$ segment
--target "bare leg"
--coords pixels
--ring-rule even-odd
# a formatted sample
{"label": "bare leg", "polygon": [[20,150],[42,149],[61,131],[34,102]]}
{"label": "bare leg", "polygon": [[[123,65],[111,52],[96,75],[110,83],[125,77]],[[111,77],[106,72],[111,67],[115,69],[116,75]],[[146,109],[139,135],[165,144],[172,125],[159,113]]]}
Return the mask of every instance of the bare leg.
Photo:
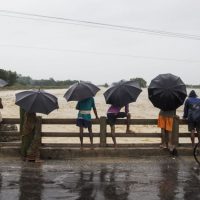
{"label": "bare leg", "polygon": [[168,148],[168,140],[169,142],[168,134],[165,129],[162,128],[161,131],[161,143],[160,147],[163,148]]}
{"label": "bare leg", "polygon": [[173,151],[174,147],[173,145],[173,141],[172,132],[166,131],[168,135],[168,139],[169,137],[168,142],[168,146],[170,151]]}
{"label": "bare leg", "polygon": [[169,143],[169,150],[171,155],[176,156],[178,155],[178,153],[175,145],[174,144],[173,133],[168,131]]}
{"label": "bare leg", "polygon": [[166,135],[164,135],[165,139],[165,145],[168,149],[170,141],[170,140],[169,136],[170,137],[169,135],[173,135],[167,131],[166,130],[164,134]]}
{"label": "bare leg", "polygon": [[197,132],[198,138],[198,142],[200,142],[200,132]]}
{"label": "bare leg", "polygon": [[90,140],[90,142],[93,149],[93,139],[92,128],[91,127],[89,128],[88,129]]}
{"label": "bare leg", "polygon": [[130,120],[131,116],[129,112],[127,115],[127,124],[126,133],[129,133],[130,131]]}
{"label": "bare leg", "polygon": [[130,130],[130,124],[131,114],[129,112],[127,115],[127,124],[126,133],[136,133],[134,131]]}
{"label": "bare leg", "polygon": [[192,147],[196,146],[195,145],[195,130],[192,130],[191,133],[191,137]]}
{"label": "bare leg", "polygon": [[80,137],[81,149],[83,146],[83,127],[80,127]]}
{"label": "bare leg", "polygon": [[112,138],[114,145],[114,147],[117,147],[115,135],[115,126],[113,124],[111,127],[111,132]]}

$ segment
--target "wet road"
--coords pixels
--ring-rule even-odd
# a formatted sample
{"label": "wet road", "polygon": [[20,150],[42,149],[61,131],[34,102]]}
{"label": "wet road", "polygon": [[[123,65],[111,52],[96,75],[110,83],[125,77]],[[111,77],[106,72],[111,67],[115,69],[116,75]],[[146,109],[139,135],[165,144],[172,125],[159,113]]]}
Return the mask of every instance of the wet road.
{"label": "wet road", "polygon": [[123,159],[111,159],[105,158],[72,160],[64,161],[46,161],[42,164],[28,163],[24,163],[19,160],[5,159],[0,159],[0,200],[54,200],[52,199],[65,200],[67,199],[72,200],[132,200],[136,199],[139,200],[195,200],[200,199],[200,169],[196,164],[193,158],[185,157],[181,157],[174,159],[167,157],[148,158],[136,159],[131,158]]}

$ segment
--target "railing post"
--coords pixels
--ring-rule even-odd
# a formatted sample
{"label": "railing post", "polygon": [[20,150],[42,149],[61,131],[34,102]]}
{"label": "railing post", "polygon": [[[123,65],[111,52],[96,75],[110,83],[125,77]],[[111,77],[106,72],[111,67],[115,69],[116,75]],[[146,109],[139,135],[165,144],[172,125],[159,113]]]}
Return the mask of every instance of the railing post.
{"label": "railing post", "polygon": [[104,116],[100,117],[100,146],[102,147],[106,147],[106,138],[107,126],[106,119],[108,119]]}
{"label": "railing post", "polygon": [[177,116],[176,115],[173,119],[173,128],[172,133],[173,135],[172,136],[173,144],[176,146],[180,145],[179,144],[179,117]]}

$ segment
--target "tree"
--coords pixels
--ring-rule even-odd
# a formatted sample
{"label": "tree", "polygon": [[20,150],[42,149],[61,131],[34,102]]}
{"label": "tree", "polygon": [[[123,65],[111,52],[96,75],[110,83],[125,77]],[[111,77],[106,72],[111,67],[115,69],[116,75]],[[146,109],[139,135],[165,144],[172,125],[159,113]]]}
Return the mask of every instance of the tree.
{"label": "tree", "polygon": [[1,69],[0,70],[0,78],[4,80],[7,80],[7,72],[5,70]]}
{"label": "tree", "polygon": [[31,85],[32,81],[31,77],[27,76],[18,75],[17,82],[22,85]]}
{"label": "tree", "polygon": [[139,82],[140,86],[140,87],[145,88],[147,87],[147,82],[142,78],[136,77],[138,78],[132,78],[129,80],[133,81],[134,81],[134,80]]}
{"label": "tree", "polygon": [[1,69],[0,70],[0,78],[1,78],[8,82],[10,86],[11,85],[12,85],[16,82],[17,78],[17,73],[16,72],[8,71]]}
{"label": "tree", "polygon": [[17,78],[17,73],[15,72],[8,71],[8,76],[9,84],[12,85],[16,82]]}
{"label": "tree", "polygon": [[106,88],[110,87],[109,86],[108,83],[105,83],[103,86]]}

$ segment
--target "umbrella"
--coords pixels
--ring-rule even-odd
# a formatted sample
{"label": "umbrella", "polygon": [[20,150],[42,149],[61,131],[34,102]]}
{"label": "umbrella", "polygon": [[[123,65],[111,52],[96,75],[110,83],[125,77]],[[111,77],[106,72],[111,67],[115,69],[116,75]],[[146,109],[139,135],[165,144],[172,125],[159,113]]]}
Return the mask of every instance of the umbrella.
{"label": "umbrella", "polygon": [[6,80],[0,79],[0,87],[4,87],[4,86],[8,85],[8,82],[4,81]]}
{"label": "umbrella", "polygon": [[138,82],[136,81],[121,81],[112,85],[109,89],[105,91],[104,96],[107,104],[113,104],[111,105],[122,107],[132,102],[135,102],[137,98],[141,92],[142,91]]}
{"label": "umbrella", "polygon": [[64,96],[64,98],[68,101],[78,101],[91,97],[95,96],[96,94],[100,89],[95,85],[89,82],[79,81],[81,82],[78,82],[72,85],[71,86],[67,91]]}
{"label": "umbrella", "polygon": [[169,74],[161,74],[154,78],[151,82],[148,88],[148,95],[150,100],[154,106],[164,111],[174,110],[176,109],[183,104],[186,97],[187,96],[186,87],[182,80],[178,77],[172,74],[168,73]]}
{"label": "umbrella", "polygon": [[53,95],[42,90],[30,90],[28,91],[24,91],[16,94],[16,100],[15,104],[21,107],[27,112],[34,112],[39,113],[48,114],[52,111],[59,108],[58,106],[57,97],[56,97]]}

